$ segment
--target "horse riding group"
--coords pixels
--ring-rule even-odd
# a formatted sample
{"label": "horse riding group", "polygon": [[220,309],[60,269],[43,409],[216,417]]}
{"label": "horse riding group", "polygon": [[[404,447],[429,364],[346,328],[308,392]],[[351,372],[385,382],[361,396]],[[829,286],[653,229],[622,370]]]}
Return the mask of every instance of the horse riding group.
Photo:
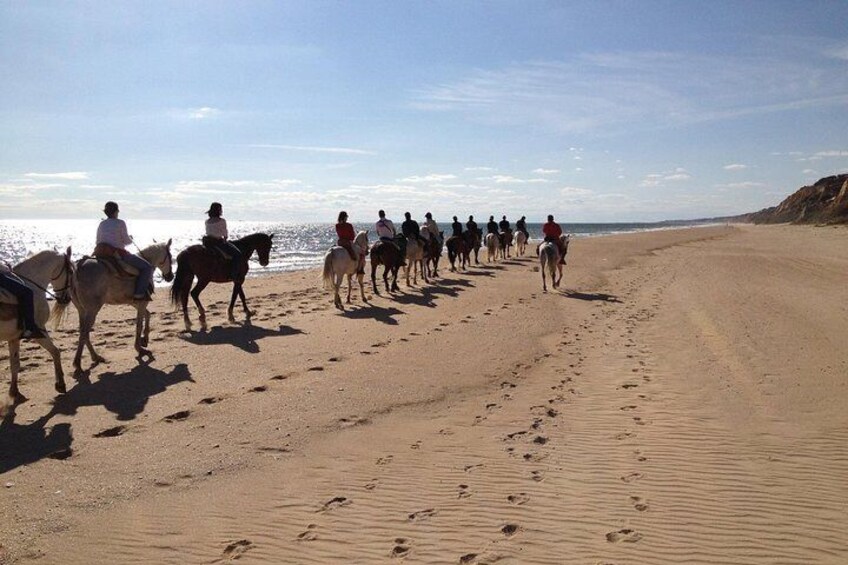
{"label": "horse riding group", "polygon": [[[192,331],[187,309],[189,295],[198,309],[201,328],[207,330],[205,310],[198,297],[209,283],[234,283],[228,310],[228,320],[234,321],[233,309],[239,297],[247,320],[252,316],[242,287],[253,253],[257,254],[260,265],[268,266],[274,234],[255,233],[236,240],[230,239],[221,203],[213,203],[207,212],[206,233],[201,243],[186,248],[177,255],[175,273],[170,240],[148,246],[134,254],[125,249],[130,245],[136,246],[124,222],[118,218],[119,208],[115,202],[107,202],[103,210],[107,217],[99,224],[95,249],[91,255],[72,262],[70,246],[65,252],[41,251],[11,268],[0,264],[0,339],[9,342],[11,380],[9,395],[13,401],[22,399],[18,387],[21,339],[32,339],[51,354],[54,366],[56,392],[66,392],[59,351],[44,328],[51,316],[58,324],[72,301],[79,315],[79,339],[73,363],[75,379],[83,378],[82,355],[86,347],[94,364],[105,362],[93,346],[90,336],[98,313],[105,304],[127,304],[136,307],[135,347],[139,359],[153,359],[148,349],[150,316],[148,305],[153,291],[152,276],[157,268],[165,281],[173,281],[170,291],[172,303],[182,309],[186,333]],[[464,228],[454,215],[451,235],[446,239],[428,211],[423,228],[406,213],[400,234],[381,209],[375,228],[379,239],[369,249],[368,230],[355,233],[346,212],[340,212],[336,226],[338,245],[327,251],[323,273],[325,284],[334,289],[334,304],[343,309],[339,291],[343,277],[348,276],[348,303],[350,302],[352,275],[358,275],[363,302],[365,298],[363,283],[365,257],[370,255],[373,290],[377,295],[376,272],[379,265],[384,267],[383,278],[387,292],[398,290],[397,277],[400,266],[406,267],[407,286],[411,268],[415,284],[419,269],[425,281],[438,274],[438,262],[446,246],[452,272],[458,259],[460,269],[467,269],[472,251],[477,264],[483,235],[471,215]],[[545,268],[550,271],[554,287],[559,286],[568,240],[550,215],[544,229],[545,239],[539,248],[545,290]],[[498,226],[490,216],[488,237],[498,237],[502,257],[508,257],[513,237],[506,216]],[[523,217],[516,225],[518,253],[523,254],[528,235]],[[53,296],[55,303],[51,314],[45,294]]]}
{"label": "horse riding group", "polygon": [[[375,227],[378,240],[369,250],[368,229],[356,233],[345,211],[340,212],[336,226],[338,242],[325,256],[322,276],[326,288],[333,290],[335,307],[343,309],[340,290],[344,277],[348,279],[347,303],[351,302],[353,276],[357,275],[362,301],[366,300],[364,292],[365,257],[370,255],[372,287],[375,294],[379,294],[376,279],[377,267],[384,266],[383,277],[386,293],[399,290],[397,283],[398,272],[401,266],[405,267],[406,285],[410,285],[410,270],[413,274],[413,284],[417,284],[419,270],[425,282],[438,275],[438,261],[446,247],[452,271],[456,271],[458,261],[460,269],[465,270],[470,264],[473,251],[475,264],[479,264],[478,254],[483,242],[482,231],[470,215],[465,227],[454,215],[450,236],[446,238],[428,211],[422,228],[407,211],[399,233],[392,221],[386,217],[385,211],[380,209]],[[486,242],[489,262],[510,257],[510,248],[515,244],[517,256],[524,256],[529,236],[524,215],[516,224],[515,236],[505,215],[498,224],[491,215],[487,227]],[[569,238],[549,214],[548,221],[543,227],[544,241],[538,249],[542,266],[543,288],[547,291],[546,266],[551,274],[553,286],[558,287],[562,277],[562,267],[568,246]]]}

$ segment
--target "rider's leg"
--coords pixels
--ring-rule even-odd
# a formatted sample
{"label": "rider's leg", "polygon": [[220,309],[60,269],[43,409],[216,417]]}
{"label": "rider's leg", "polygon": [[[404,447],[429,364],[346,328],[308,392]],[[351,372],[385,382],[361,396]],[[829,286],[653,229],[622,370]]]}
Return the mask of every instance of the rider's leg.
{"label": "rider's leg", "polygon": [[231,269],[230,274],[234,282],[239,275],[242,262],[243,255],[240,249],[232,243],[228,241],[223,240],[219,243],[223,248],[224,252],[232,257],[230,265]]}
{"label": "rider's leg", "polygon": [[21,281],[12,275],[0,275],[0,288],[8,291],[15,295],[18,300],[20,308],[20,314],[23,320],[24,329],[23,338],[27,339],[32,338],[36,339],[46,337],[46,333],[40,328],[35,321],[33,291]]}
{"label": "rider's leg", "polygon": [[129,254],[122,257],[122,260],[139,270],[139,274],[135,282],[134,297],[132,298],[140,300],[149,299],[148,289],[152,282],[153,266],[144,259],[136,255]]}

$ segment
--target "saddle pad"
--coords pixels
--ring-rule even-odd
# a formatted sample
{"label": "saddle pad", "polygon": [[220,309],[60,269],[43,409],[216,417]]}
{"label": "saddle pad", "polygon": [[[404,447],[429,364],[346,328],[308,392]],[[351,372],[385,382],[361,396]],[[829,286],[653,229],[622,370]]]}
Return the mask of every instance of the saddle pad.
{"label": "saddle pad", "polygon": [[133,278],[139,275],[139,270],[125,262],[113,257],[107,257],[101,256],[99,257],[86,257],[82,259],[84,260],[87,258],[96,260],[107,268],[113,276],[128,278]]}
{"label": "saddle pad", "polygon": [[0,303],[15,305],[17,305],[18,301],[17,297],[10,292],[0,288]]}

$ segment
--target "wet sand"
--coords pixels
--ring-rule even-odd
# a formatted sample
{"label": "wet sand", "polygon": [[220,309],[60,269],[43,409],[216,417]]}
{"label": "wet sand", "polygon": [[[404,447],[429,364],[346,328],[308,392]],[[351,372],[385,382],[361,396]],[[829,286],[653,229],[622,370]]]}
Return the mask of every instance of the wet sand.
{"label": "wet sand", "polygon": [[[26,346],[20,388],[28,398],[0,430],[0,562],[83,563],[372,563],[843,563],[847,561],[848,367],[848,230],[837,228],[723,226],[574,240],[562,291],[543,293],[535,259],[517,259],[442,277],[390,297],[366,291],[371,305],[358,302],[338,314],[314,271],[248,280],[247,293],[257,313],[251,327],[226,323],[226,288],[211,288],[202,295],[210,308],[208,333],[181,337],[182,321],[160,295],[153,304],[152,363],[138,366],[131,349],[132,309],[109,308],[96,328],[95,343],[110,362],[93,368],[88,378],[55,402],[46,356]],[[58,336],[69,369],[75,333],[69,319]]]}

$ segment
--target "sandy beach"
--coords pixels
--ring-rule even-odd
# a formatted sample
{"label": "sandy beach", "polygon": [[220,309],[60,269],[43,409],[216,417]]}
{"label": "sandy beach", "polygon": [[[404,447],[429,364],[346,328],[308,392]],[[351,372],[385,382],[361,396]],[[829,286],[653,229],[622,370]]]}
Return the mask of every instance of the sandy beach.
{"label": "sandy beach", "polygon": [[[407,563],[637,564],[650,563],[848,563],[848,346],[848,230],[844,228],[716,226],[572,240],[562,289],[543,294],[536,260],[526,256],[451,274],[444,264],[442,278],[389,296],[366,289],[370,304],[358,301],[338,313],[316,270],[249,279],[245,289],[256,314],[250,327],[226,322],[227,287],[215,286],[205,292],[210,332],[181,335],[182,321],[160,290],[152,304],[151,363],[139,366],[132,351],[133,309],[106,307],[93,337],[108,363],[93,367],[86,383],[69,382],[69,393],[56,398],[46,354],[29,344],[23,349],[21,391],[29,398],[0,426],[0,563]],[[74,309],[56,335],[68,373],[76,341]],[[4,347],[0,363],[8,376],[8,356]]]}

